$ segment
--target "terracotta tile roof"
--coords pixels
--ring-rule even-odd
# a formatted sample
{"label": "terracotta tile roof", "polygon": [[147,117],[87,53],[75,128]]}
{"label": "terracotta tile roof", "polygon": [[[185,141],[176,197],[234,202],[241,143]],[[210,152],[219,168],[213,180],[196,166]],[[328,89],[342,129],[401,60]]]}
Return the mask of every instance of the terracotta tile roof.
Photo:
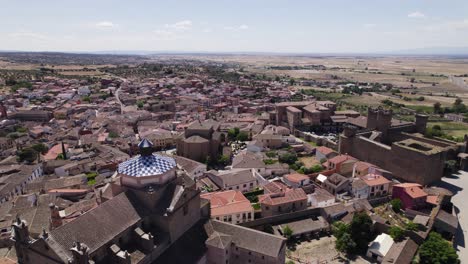
{"label": "terracotta tile roof", "polygon": [[280,193],[285,191],[289,189],[285,184],[279,181],[274,181],[269,183],[264,186],[264,191],[266,194],[269,193]]}
{"label": "terracotta tile roof", "polygon": [[402,183],[404,184],[400,184],[394,185],[394,188],[403,188],[408,195],[413,198],[417,198],[426,197],[427,195],[427,193],[423,191],[422,187],[420,184],[412,183]]}
{"label": "terracotta tile roof", "polygon": [[297,201],[306,200],[307,200],[307,196],[303,189],[299,188],[295,188],[297,189],[290,189],[279,195],[275,194],[267,194],[259,196],[259,202],[263,203],[264,204],[274,205],[285,204]]}
{"label": "terracotta tile roof", "polygon": [[361,161],[357,161],[359,162],[356,162],[355,166],[356,170],[360,171],[367,170],[371,167],[373,167],[377,168],[377,166],[370,163],[365,162]]}
{"label": "terracotta tile roof", "polygon": [[295,183],[299,183],[304,180],[308,180],[309,178],[309,177],[303,174],[296,173],[292,174],[288,174],[283,177],[290,181]]}
{"label": "terracotta tile roof", "polygon": [[[57,144],[49,149],[47,153],[43,156],[43,159],[46,161],[50,160],[54,160],[57,158],[58,154],[62,153],[62,146],[61,144]],[[69,145],[64,143],[65,149],[68,149]]]}
{"label": "terracotta tile roof", "polygon": [[391,181],[380,175],[374,174],[368,174],[360,178],[369,186],[372,186],[388,184],[392,182]]}
{"label": "terracotta tile roof", "polygon": [[318,151],[323,154],[326,155],[327,155],[334,152],[334,150],[330,148],[323,146],[321,146],[317,148],[317,152]]}
{"label": "terracotta tile roof", "polygon": [[211,208],[211,215],[214,216],[230,215],[239,213],[248,212],[253,212],[253,208],[251,205],[249,200],[239,191],[229,190],[229,191],[210,193],[200,195],[200,197],[206,199],[210,200]]}
{"label": "terracotta tile roof", "polygon": [[430,204],[437,205],[438,203],[438,196],[434,195],[428,195],[426,199],[426,202]]}
{"label": "terracotta tile roof", "polygon": [[349,155],[340,155],[338,156],[337,156],[328,160],[329,163],[339,164],[344,162],[348,160],[354,159],[355,161],[355,158]]}

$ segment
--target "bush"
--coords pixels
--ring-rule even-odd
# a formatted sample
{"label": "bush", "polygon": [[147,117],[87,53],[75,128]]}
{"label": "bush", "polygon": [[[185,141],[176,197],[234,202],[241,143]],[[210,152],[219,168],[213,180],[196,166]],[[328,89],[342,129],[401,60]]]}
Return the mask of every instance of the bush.
{"label": "bush", "polygon": [[239,142],[240,141],[244,142],[249,140],[249,135],[245,132],[242,131],[241,133],[240,131],[236,138]]}
{"label": "bush", "polygon": [[409,221],[406,225],[406,227],[405,225],[406,230],[411,231],[417,231],[419,228],[418,224],[415,223],[411,221]]}
{"label": "bush", "polygon": [[270,158],[273,158],[277,156],[277,153],[274,151],[268,151],[267,153],[266,151],[266,156]]}
{"label": "bush", "polygon": [[270,165],[276,163],[277,161],[273,159],[267,159],[263,160],[263,161],[265,165]]}
{"label": "bush", "polygon": [[389,230],[389,234],[396,242],[401,241],[405,234],[405,230],[397,226],[391,226]]}
{"label": "bush", "polygon": [[393,210],[398,213],[398,211],[399,213],[402,207],[402,203],[400,199],[396,198],[397,199],[394,199],[390,201],[390,205],[391,205]]}
{"label": "bush", "polygon": [[48,151],[48,147],[44,144],[43,143],[39,143],[32,146],[32,148],[37,152],[44,154]]}
{"label": "bush", "polygon": [[288,239],[290,239],[293,233],[293,230],[287,225],[283,227],[282,230],[283,236]]}
{"label": "bush", "polygon": [[428,237],[426,241],[422,244],[419,250],[420,263],[425,264],[433,263],[446,264],[453,264],[460,263],[458,256],[454,248],[450,244],[449,242],[442,238],[440,234],[433,232],[431,232]]}
{"label": "bush", "polygon": [[17,157],[18,161],[23,162],[23,161],[30,162],[34,162],[37,158],[39,153],[32,148],[25,148],[19,151],[18,150]]}
{"label": "bush", "polygon": [[295,163],[298,159],[296,154],[294,153],[286,153],[279,156],[279,160],[280,162],[290,164],[290,165]]}

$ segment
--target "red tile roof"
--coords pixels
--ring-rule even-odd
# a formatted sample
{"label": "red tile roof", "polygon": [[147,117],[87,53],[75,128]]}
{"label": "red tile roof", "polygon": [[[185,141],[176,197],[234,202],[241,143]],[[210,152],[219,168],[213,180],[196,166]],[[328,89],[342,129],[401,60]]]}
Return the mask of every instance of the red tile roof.
{"label": "red tile roof", "polygon": [[318,151],[323,154],[326,155],[330,154],[330,153],[334,152],[334,150],[330,148],[323,146],[321,146],[317,148],[317,152]]}
{"label": "red tile roof", "polygon": [[413,198],[417,198],[426,197],[427,195],[427,193],[423,191],[422,187],[420,184],[412,183],[402,183],[404,184],[400,184],[394,185],[394,187],[401,188],[405,189],[405,191],[409,196]]}
{"label": "red tile roof", "polygon": [[230,191],[208,193],[200,195],[200,197],[206,199],[210,200],[211,208],[211,216],[218,216],[229,215],[246,212],[253,212],[253,208],[249,200],[239,191],[229,190]]}
{"label": "red tile roof", "polygon": [[391,183],[391,181],[380,175],[374,174],[368,174],[360,178],[369,186],[374,186],[387,184]]}
{"label": "red tile roof", "polygon": [[284,193],[284,194],[277,195],[279,194],[266,194],[259,196],[259,202],[264,204],[273,205],[285,204],[297,201],[306,200],[307,200],[307,196],[303,189],[297,188],[295,189],[290,189],[285,192]]}
{"label": "red tile roof", "polygon": [[355,158],[349,155],[339,155],[333,158],[328,160],[329,163],[339,164],[344,162],[348,160],[354,159],[355,161]]}
{"label": "red tile roof", "polygon": [[300,183],[301,181],[309,179],[309,177],[303,174],[296,173],[292,174],[288,174],[283,177],[290,181],[296,183]]}

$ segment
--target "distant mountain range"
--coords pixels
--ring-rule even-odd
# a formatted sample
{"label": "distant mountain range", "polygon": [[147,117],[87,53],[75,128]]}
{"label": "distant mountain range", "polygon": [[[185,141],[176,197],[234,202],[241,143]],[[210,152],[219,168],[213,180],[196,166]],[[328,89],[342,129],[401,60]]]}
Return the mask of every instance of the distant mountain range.
{"label": "distant mountain range", "polygon": [[421,48],[404,50],[388,52],[390,54],[412,55],[442,55],[455,56],[459,55],[464,56],[468,56],[468,47],[430,47],[426,48]]}
{"label": "distant mountain range", "polygon": [[259,52],[251,51],[223,52],[201,51],[158,51],[136,50],[118,50],[96,51],[62,51],[52,52],[44,51],[38,52],[6,50],[0,50],[0,53],[20,53],[24,52],[39,53],[64,53],[79,54],[124,55],[141,55],[145,56],[150,55],[278,55],[301,56],[395,56],[399,55],[410,56],[453,56],[468,57],[468,47],[429,47],[427,48],[421,48],[401,50],[376,52],[361,53],[355,52],[338,52],[334,53],[308,52]]}

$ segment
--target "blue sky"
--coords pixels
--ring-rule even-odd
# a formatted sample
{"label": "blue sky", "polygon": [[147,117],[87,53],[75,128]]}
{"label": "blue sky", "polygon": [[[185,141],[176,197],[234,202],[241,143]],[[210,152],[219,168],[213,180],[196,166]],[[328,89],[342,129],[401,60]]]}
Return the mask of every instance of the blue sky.
{"label": "blue sky", "polygon": [[468,0],[337,0],[235,0],[188,0],[184,1],[170,0],[161,1],[157,0],[81,0],[77,1],[57,0],[0,0],[0,50],[59,51],[145,50],[150,51],[215,51],[308,52],[378,52],[430,47],[468,47]]}

